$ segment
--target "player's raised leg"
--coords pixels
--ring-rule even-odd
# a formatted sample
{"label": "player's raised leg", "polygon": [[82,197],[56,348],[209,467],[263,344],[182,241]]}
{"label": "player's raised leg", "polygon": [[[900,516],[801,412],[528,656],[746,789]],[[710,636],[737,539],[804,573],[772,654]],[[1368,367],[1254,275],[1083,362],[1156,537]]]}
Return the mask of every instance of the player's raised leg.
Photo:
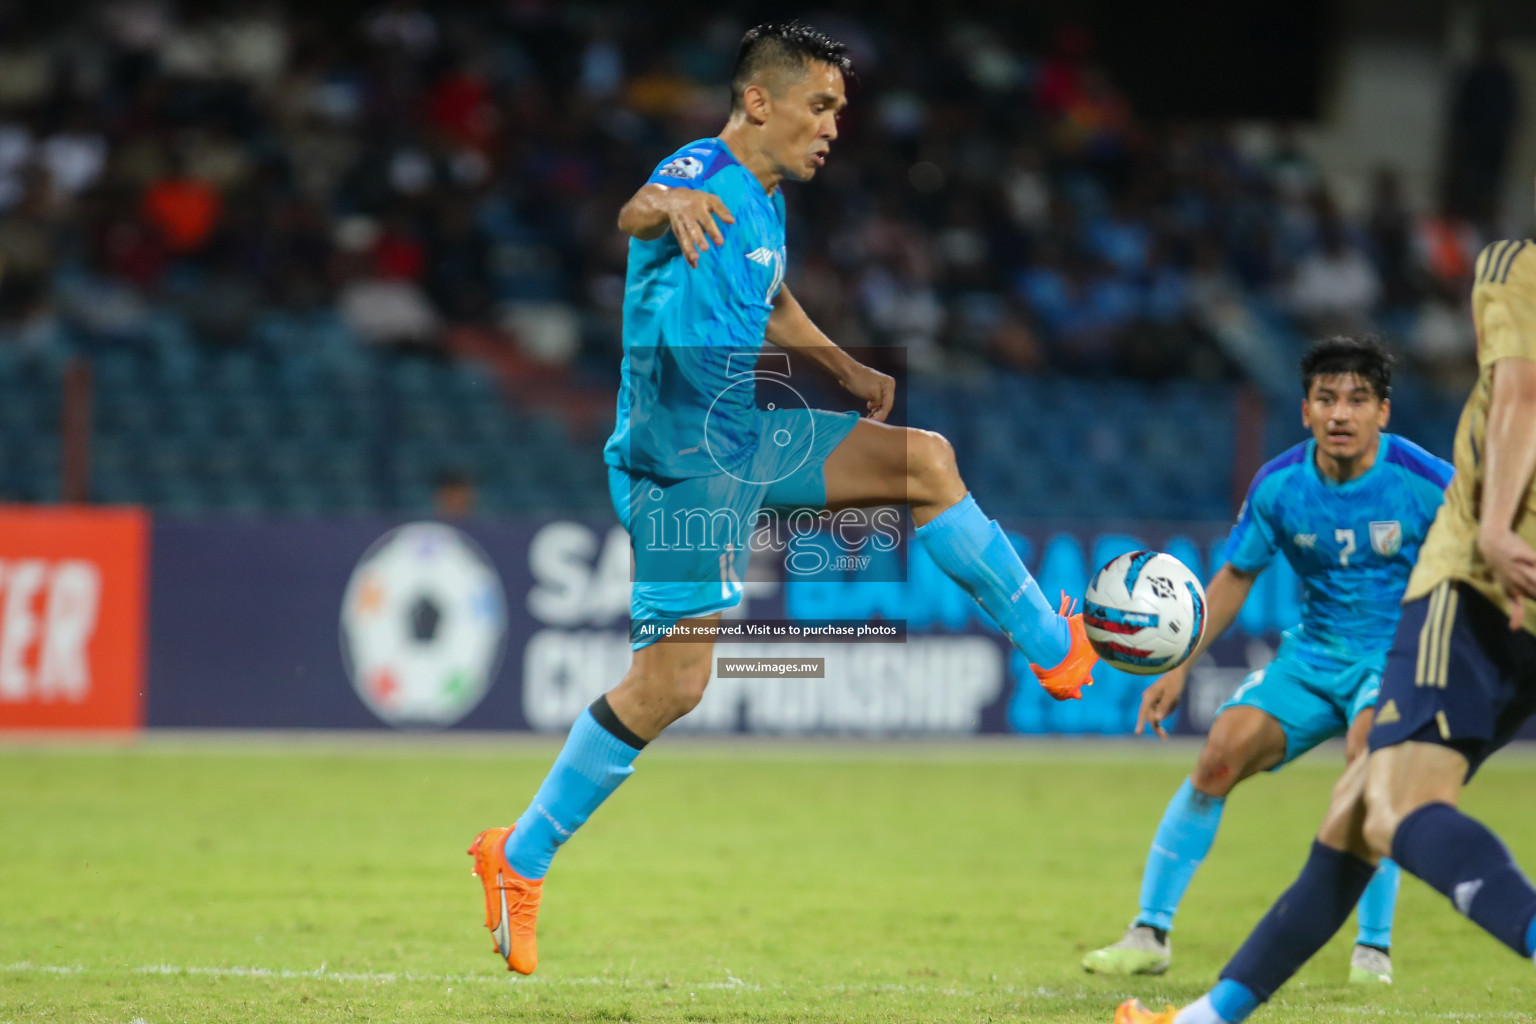
{"label": "player's raised leg", "polygon": [[[494,947],[510,969],[527,975],[537,967],[536,921],[545,874],[555,853],[633,771],[633,763],[640,751],[668,725],[692,709],[701,698],[709,678],[713,643],[662,641],[636,650],[630,669],[619,685],[578,716],[562,749],[529,806],[513,826],[489,829],[477,836],[468,849],[485,891],[486,926],[492,931]],[[719,614],[680,622],[691,631],[718,622]]]}
{"label": "player's raised leg", "polygon": [[911,508],[917,535],[937,565],[978,601],[1013,644],[1033,662],[1042,685],[1058,699],[1079,698],[1081,687],[1091,683],[1090,672],[1097,659],[1083,632],[1080,617],[1061,614],[1042,592],[999,525],[983,513],[960,477],[950,443],[937,433],[861,420],[829,457],[824,467],[828,509],[904,503]]}
{"label": "player's raised leg", "polygon": [[1367,837],[1375,851],[1387,850],[1404,868],[1450,899],[1455,908],[1522,957],[1536,957],[1536,891],[1503,842],[1485,825],[1460,811],[1456,805],[1469,762],[1459,751],[1433,743],[1407,742],[1372,753],[1368,785]]}
{"label": "player's raised leg", "polygon": [[1509,629],[1509,615],[1468,584],[1446,580],[1407,606],[1382,691],[1380,707],[1372,733],[1364,834],[1377,855],[1388,855],[1451,900],[1455,908],[1525,958],[1536,952],[1536,891],[1493,831],[1457,809],[1463,783],[1486,757],[1504,744],[1536,707],[1536,638],[1526,631]]}
{"label": "player's raised leg", "polygon": [[1153,839],[1144,869],[1138,913],[1120,942],[1088,953],[1082,964],[1090,972],[1121,975],[1160,974],[1171,964],[1171,945],[1168,934],[1184,893],[1214,842],[1228,793],[1241,781],[1284,760],[1287,747],[1286,735],[1279,722],[1265,711],[1249,706],[1232,706],[1219,713],[1207,738],[1192,775],[1183,783],[1166,808]]}

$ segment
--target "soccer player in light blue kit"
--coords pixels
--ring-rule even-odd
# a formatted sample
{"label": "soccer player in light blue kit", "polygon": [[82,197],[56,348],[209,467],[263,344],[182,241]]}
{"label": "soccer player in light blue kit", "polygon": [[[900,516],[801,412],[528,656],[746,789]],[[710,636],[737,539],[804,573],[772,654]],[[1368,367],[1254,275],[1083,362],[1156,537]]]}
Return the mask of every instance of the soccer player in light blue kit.
{"label": "soccer player in light blue kit", "polygon": [[[855,360],[815,327],[783,283],[786,258],[782,180],[808,180],[825,161],[845,99],[844,74],[850,67],[843,45],[802,24],[760,26],[745,35],[732,78],[732,115],[719,137],[691,143],[665,160],[619,214],[619,228],[631,236],[624,308],[624,358],[616,428],[605,449],[615,510],[630,533],[635,559],[631,634],[634,659],[622,682],[580,715],[542,786],[514,826],[485,830],[470,845],[495,949],[511,970],[530,974],[538,963],[535,928],[544,877],[556,850],[631,773],[640,749],[699,702],[711,673],[712,641],[657,642],[668,628],[692,634],[712,628],[722,610],[739,603],[754,521],[760,509],[825,510],[907,504],[922,542],[936,564],[973,596],[1036,667],[1040,683],[1058,699],[1078,698],[1096,660],[1077,615],[1060,614],[1045,598],[997,523],[985,516],[965,489],[948,442],[935,433],[886,425],[896,382]],[[784,374],[759,369],[764,340],[814,361],[865,406],[868,416],[812,410],[799,403]],[[779,398],[760,409],[760,384]]]}
{"label": "soccer player in light blue kit", "polygon": [[[1364,754],[1387,652],[1391,646],[1410,570],[1452,476],[1452,466],[1401,437],[1383,432],[1390,413],[1391,355],[1374,339],[1333,338],[1315,344],[1302,360],[1303,420],[1314,436],[1264,465],[1255,477],[1207,594],[1210,623],[1203,645],[1183,666],[1163,676],[1144,693],[1136,731],[1148,724],[1165,737],[1162,721],[1177,708],[1193,661],[1234,622],[1257,576],[1277,552],[1282,552],[1304,585],[1301,625],[1286,633],[1275,660],[1252,674],[1220,709],[1193,771],[1170,802],[1154,837],[1144,870],[1139,912],[1119,943],[1087,954],[1083,967],[1099,974],[1159,974],[1170,966],[1172,920],[1187,887],[1214,842],[1226,797],[1239,782],[1264,769],[1277,769],[1328,738],[1345,735],[1348,761]],[[1351,962],[1352,983],[1391,982],[1390,941],[1400,870],[1385,859],[1359,904],[1359,931]]]}

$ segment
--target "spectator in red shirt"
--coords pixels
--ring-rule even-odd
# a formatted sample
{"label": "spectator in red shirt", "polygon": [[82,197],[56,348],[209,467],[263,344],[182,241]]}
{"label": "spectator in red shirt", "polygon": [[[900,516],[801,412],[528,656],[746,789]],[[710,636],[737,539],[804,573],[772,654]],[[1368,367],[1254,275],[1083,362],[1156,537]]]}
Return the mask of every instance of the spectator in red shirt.
{"label": "spectator in red shirt", "polygon": [[159,230],[169,251],[174,254],[190,254],[202,249],[218,224],[222,210],[222,196],[211,184],[193,177],[188,173],[185,159],[179,154],[173,154],[171,168],[167,174],[150,183],[145,192],[143,203],[144,219]]}

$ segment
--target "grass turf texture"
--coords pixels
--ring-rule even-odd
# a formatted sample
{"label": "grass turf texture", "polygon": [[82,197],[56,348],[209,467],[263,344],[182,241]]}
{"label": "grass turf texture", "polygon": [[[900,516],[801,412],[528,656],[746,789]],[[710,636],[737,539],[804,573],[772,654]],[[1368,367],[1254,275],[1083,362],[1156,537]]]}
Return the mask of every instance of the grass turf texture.
{"label": "grass turf texture", "polygon": [[[1085,950],[1117,938],[1133,911],[1143,857],[1158,816],[1195,755],[1193,746],[1041,743],[877,746],[661,743],[642,756],[634,777],[557,859],[544,899],[540,973],[527,981],[510,976],[492,952],[465,846],[477,829],[510,820],[536,786],[556,747],[533,742],[303,742],[172,738],[126,748],[0,747],[0,1020],[93,1022],[268,1021],[1107,1021],[1123,997],[1181,1003],[1197,996],[1299,866],[1340,762],[1333,750],[1244,785],[1230,804],[1217,846],[1193,884],[1178,924],[1174,970],[1159,980],[1086,976],[1077,965]],[[1395,988],[1364,993],[1343,984],[1354,922],[1254,1021],[1536,1020],[1536,971],[1475,929],[1421,883],[1405,877],[1399,916]],[[1528,867],[1536,864],[1536,817],[1529,812],[1536,760],[1519,753],[1485,767],[1464,805],[1501,832]]]}

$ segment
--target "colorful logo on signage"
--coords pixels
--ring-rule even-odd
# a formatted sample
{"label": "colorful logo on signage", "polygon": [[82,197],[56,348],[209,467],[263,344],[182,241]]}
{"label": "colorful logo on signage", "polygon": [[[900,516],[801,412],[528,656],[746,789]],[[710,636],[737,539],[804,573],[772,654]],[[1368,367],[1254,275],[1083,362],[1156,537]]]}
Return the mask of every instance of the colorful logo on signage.
{"label": "colorful logo on signage", "polygon": [[481,701],[495,676],[505,648],[507,623],[506,598],[500,579],[485,553],[463,533],[441,523],[419,522],[395,528],[372,545],[355,568],[344,595],[341,617],[342,653],[354,688],[365,704],[388,724],[409,727],[446,727],[462,719]]}

